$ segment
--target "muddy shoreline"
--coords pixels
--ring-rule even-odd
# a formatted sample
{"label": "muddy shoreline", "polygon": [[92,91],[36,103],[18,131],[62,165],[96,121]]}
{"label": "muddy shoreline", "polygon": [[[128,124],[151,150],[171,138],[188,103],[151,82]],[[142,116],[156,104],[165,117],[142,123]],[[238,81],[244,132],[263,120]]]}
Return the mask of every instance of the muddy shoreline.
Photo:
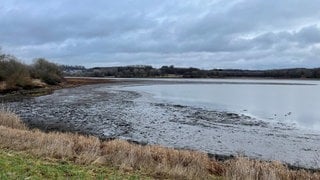
{"label": "muddy shoreline", "polygon": [[19,102],[12,102],[5,105],[21,116],[24,122],[32,128],[37,128],[47,131],[62,131],[93,135],[103,139],[123,139],[140,144],[159,144],[164,146],[185,149],[197,150],[208,153],[212,157],[221,160],[229,159],[238,154],[264,160],[279,160],[294,167],[319,168],[320,164],[315,164],[314,159],[319,149],[320,135],[307,133],[281,124],[273,124],[243,115],[227,112],[220,112],[176,104],[170,104],[156,101],[148,95],[138,92],[121,90],[121,87],[155,82],[147,81],[136,81],[132,82],[118,81],[116,83],[88,85],[72,88],[56,90],[53,94],[29,99],[25,99]]}
{"label": "muddy shoreline", "polygon": [[35,87],[27,89],[20,88],[22,89],[4,90],[0,91],[0,102],[4,103],[6,102],[10,102],[21,101],[25,99],[42,96],[51,94],[56,90],[69,88],[73,88],[85,85],[97,84],[114,83],[115,81],[109,79],[101,78],[81,78],[83,77],[78,78],[66,77],[60,84],[54,85],[46,85],[42,87]]}

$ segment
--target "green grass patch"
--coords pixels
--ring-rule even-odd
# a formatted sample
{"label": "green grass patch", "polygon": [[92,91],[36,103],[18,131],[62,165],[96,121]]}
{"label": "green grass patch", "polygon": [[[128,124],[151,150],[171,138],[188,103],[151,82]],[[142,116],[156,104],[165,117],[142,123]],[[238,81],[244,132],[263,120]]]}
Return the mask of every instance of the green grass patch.
{"label": "green grass patch", "polygon": [[65,179],[111,179],[115,180],[126,179],[132,180],[141,179],[152,179],[147,177],[141,173],[137,172],[123,172],[110,167],[91,165],[87,166],[77,165],[70,162],[65,161],[61,161],[46,159],[37,158],[23,153],[0,149],[0,179]]}

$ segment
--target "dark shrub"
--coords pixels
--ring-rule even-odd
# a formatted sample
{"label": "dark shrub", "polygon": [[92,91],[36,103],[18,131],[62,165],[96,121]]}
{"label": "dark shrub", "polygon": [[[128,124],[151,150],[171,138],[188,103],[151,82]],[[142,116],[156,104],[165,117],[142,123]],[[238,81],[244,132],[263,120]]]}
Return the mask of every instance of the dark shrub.
{"label": "dark shrub", "polygon": [[9,88],[24,87],[32,86],[32,82],[30,77],[29,68],[28,66],[20,62],[13,56],[5,55],[1,55],[0,58],[0,80],[2,81],[6,81],[7,87]]}
{"label": "dark shrub", "polygon": [[41,79],[44,82],[51,85],[55,85],[61,82],[63,78],[62,72],[59,66],[53,63],[49,62],[45,59],[41,58],[37,59],[36,59],[32,67],[32,77],[35,78]]}

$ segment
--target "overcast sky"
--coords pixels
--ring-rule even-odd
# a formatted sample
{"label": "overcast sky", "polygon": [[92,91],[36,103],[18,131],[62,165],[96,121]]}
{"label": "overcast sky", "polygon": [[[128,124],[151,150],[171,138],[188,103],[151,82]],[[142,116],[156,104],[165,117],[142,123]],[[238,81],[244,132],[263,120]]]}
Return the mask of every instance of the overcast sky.
{"label": "overcast sky", "polygon": [[44,57],[59,64],[82,65],[88,67],[148,64],[157,67],[164,65],[171,65],[187,67],[191,66],[208,69],[215,68],[230,68],[261,69],[295,67],[320,67],[320,0],[198,0],[58,0],[0,0],[0,44],[3,52],[13,54],[25,62],[30,64],[35,57]]}

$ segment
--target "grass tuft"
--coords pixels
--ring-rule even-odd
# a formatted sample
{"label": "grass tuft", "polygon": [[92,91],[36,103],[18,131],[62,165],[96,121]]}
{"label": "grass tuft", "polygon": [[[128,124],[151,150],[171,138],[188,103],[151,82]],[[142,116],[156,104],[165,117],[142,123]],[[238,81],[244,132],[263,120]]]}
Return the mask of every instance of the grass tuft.
{"label": "grass tuft", "polygon": [[3,126],[16,129],[26,130],[27,128],[25,124],[20,120],[19,116],[17,116],[17,115],[2,107],[1,109],[0,107],[0,126]]}
{"label": "grass tuft", "polygon": [[224,176],[230,179],[239,180],[260,180],[260,179],[264,180],[275,179],[284,180],[301,179],[316,180],[320,179],[320,172],[313,173],[305,170],[289,170],[288,167],[281,163],[276,161],[270,162],[261,161],[257,160],[251,160],[245,157],[239,157],[235,159],[230,160],[225,163],[226,167],[226,172]]}

